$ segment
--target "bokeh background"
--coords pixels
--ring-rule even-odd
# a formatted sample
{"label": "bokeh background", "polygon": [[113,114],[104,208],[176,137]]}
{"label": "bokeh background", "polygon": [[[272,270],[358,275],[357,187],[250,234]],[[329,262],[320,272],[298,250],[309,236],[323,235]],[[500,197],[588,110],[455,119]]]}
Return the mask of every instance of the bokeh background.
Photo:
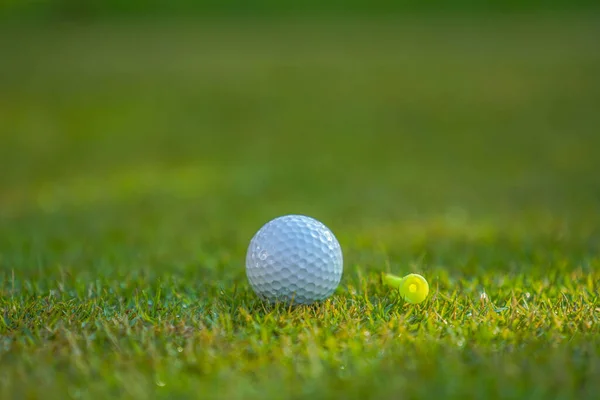
{"label": "bokeh background", "polygon": [[527,269],[522,255],[533,264],[556,263],[561,245],[577,250],[573,267],[589,268],[591,251],[597,250],[599,212],[600,84],[599,19],[595,2],[575,1],[531,2],[504,1],[472,2],[306,1],[302,2],[254,1],[3,1],[0,16],[0,201],[2,269],[34,274],[66,269],[82,276],[131,271],[202,271],[213,279],[231,278],[243,283],[243,256],[250,237],[263,223],[280,214],[303,213],[321,219],[335,231],[344,245],[350,277],[358,268],[401,269],[412,263],[427,268],[437,265],[457,276],[470,276],[479,269],[498,269],[499,273]]}

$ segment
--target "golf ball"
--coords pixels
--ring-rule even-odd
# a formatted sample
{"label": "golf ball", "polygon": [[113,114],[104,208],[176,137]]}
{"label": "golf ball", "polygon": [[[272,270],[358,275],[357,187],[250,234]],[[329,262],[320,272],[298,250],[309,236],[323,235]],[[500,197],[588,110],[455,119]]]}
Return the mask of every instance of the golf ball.
{"label": "golf ball", "polygon": [[246,260],[246,273],[251,286],[258,296],[271,302],[281,301],[308,304],[325,299],[331,295],[340,283],[343,269],[343,257],[341,248],[335,236],[324,224],[310,217],[297,215],[289,215],[274,219],[263,226],[252,239],[248,249]]}

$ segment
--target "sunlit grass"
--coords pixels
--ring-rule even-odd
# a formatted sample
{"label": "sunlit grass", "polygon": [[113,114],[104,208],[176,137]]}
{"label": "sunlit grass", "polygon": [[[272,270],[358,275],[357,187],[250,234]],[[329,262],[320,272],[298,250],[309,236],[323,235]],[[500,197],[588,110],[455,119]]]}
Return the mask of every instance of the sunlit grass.
{"label": "sunlit grass", "polygon": [[[153,273],[145,277],[134,272],[117,279],[104,276],[82,279],[64,274],[53,279],[41,277],[13,283],[10,276],[3,276],[3,355],[2,390],[8,395],[43,393],[39,390],[61,393],[65,389],[97,395],[105,390],[144,396],[163,392],[191,391],[217,384],[206,395],[258,396],[257,390],[288,395],[313,393],[320,395],[343,393],[354,398],[357,385],[375,396],[394,397],[396,390],[414,396],[437,392],[481,396],[511,392],[518,396],[530,396],[534,388],[541,387],[540,398],[558,390],[561,395],[591,397],[599,387],[594,375],[599,365],[597,273],[570,272],[554,269],[548,278],[533,280],[523,276],[502,277],[486,274],[458,281],[430,270],[432,294],[423,305],[406,305],[397,295],[383,288],[374,271],[360,279],[352,279],[328,301],[315,306],[271,306],[260,303],[238,276],[234,281],[204,282],[193,272],[169,274]],[[24,385],[31,379],[36,379],[37,386]]]}

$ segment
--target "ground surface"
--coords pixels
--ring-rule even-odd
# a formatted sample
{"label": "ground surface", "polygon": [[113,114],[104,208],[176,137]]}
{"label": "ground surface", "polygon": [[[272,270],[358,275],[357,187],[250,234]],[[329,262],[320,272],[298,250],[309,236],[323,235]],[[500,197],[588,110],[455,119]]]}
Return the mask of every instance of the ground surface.
{"label": "ground surface", "polygon": [[[594,398],[600,391],[600,176],[600,85],[599,18],[586,16],[544,17],[474,19],[422,18],[379,21],[335,21],[125,22],[24,26],[6,24],[0,30],[0,398],[278,398],[434,398]],[[244,268],[245,249],[255,231],[270,218],[289,213],[309,214],[332,228],[344,248],[345,271],[341,286],[328,302],[310,307],[273,307],[260,303],[247,285]],[[412,307],[380,285],[381,271],[423,273],[433,289],[427,302]]]}

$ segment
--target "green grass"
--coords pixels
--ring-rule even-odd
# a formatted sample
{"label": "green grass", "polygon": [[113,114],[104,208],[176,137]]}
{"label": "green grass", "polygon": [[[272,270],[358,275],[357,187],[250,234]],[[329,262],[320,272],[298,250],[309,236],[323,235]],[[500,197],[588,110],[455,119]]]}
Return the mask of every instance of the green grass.
{"label": "green grass", "polygon": [[[597,15],[564,17],[460,18],[312,21],[149,21],[0,27],[0,398],[432,398],[595,399],[600,390],[600,244],[600,122],[599,27]],[[304,213],[320,219],[334,231],[344,249],[345,271],[339,290],[324,303],[306,307],[270,306],[258,300],[247,284],[244,268],[245,250],[254,232],[269,219],[287,213]],[[430,297],[420,305],[408,305],[380,284],[381,272],[424,274],[431,285]]]}

